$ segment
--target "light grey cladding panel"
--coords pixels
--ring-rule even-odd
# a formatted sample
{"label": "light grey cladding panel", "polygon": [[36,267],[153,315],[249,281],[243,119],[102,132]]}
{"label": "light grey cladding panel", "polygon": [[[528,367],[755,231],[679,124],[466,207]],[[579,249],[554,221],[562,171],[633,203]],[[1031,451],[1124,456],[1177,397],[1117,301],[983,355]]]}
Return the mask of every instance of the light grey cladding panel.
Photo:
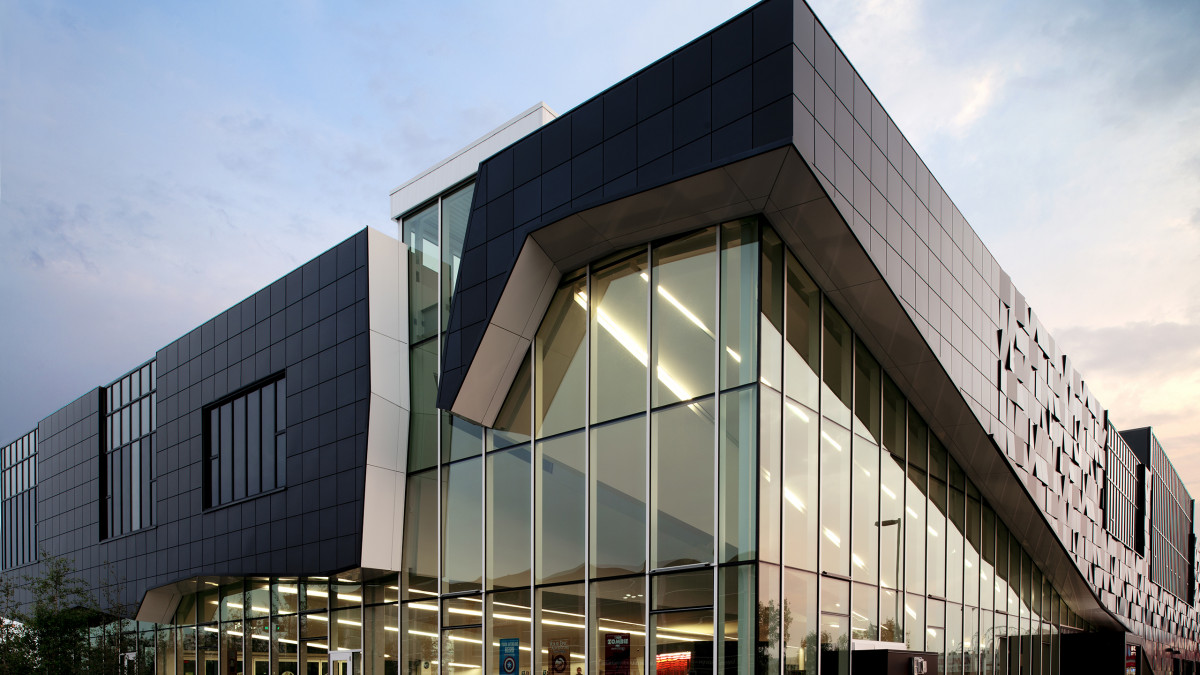
{"label": "light grey cladding panel", "polygon": [[370,384],[367,437],[367,461],[364,476],[363,506],[362,567],[382,569],[399,569],[403,534],[403,516],[408,433],[411,408],[409,381],[409,350],[407,294],[407,248],[400,242],[378,231],[368,229],[368,289]]}

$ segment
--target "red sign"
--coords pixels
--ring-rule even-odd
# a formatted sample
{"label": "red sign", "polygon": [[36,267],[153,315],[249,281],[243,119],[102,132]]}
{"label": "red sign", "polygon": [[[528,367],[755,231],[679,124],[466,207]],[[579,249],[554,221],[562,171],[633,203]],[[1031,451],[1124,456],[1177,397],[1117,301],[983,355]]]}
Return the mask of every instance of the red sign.
{"label": "red sign", "polygon": [[630,633],[605,633],[604,675],[630,675]]}

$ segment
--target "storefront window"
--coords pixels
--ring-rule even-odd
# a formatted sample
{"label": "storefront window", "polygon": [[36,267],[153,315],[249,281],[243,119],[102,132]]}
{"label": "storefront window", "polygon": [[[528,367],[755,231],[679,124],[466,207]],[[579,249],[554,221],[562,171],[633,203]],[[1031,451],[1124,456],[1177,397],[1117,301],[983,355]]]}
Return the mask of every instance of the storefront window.
{"label": "storefront window", "polygon": [[651,449],[652,472],[651,479],[651,538],[652,568],[661,568],[712,561],[715,517],[714,490],[714,409],[712,397],[654,412],[651,421],[652,444]]}
{"label": "storefront window", "polygon": [[590,513],[592,538],[591,553],[591,576],[598,577],[644,572],[646,568],[646,536],[647,520],[646,503],[647,433],[645,416],[639,415],[634,418],[591,428],[591,473],[590,486],[591,504]]}
{"label": "storefront window", "polygon": [[564,282],[552,300],[535,339],[535,388],[536,436],[540,438],[583,427],[585,412],[584,402],[586,373],[587,291],[586,277],[573,277]]}
{"label": "storefront window", "polygon": [[529,586],[531,582],[531,527],[532,461],[530,449],[525,445],[489,454],[487,458],[487,541],[486,545],[488,589],[500,589]]}
{"label": "storefront window", "polygon": [[537,554],[536,577],[539,584],[578,580],[584,577],[584,553],[586,528],[585,511],[585,498],[587,487],[585,476],[585,437],[583,433],[574,433],[537,443],[535,464],[538,468],[536,487],[536,547]]}
{"label": "storefront window", "polygon": [[717,281],[716,228],[708,228],[654,248],[653,257],[651,306],[652,310],[652,347],[654,374],[651,383],[651,400],[654,407],[693,399],[713,392],[715,387],[716,303]]}
{"label": "storefront window", "polygon": [[646,385],[647,381],[649,274],[647,252],[643,250],[624,254],[615,261],[599,263],[591,278],[591,292],[592,296],[590,326],[591,356],[591,419],[594,424],[645,410],[647,404]]}

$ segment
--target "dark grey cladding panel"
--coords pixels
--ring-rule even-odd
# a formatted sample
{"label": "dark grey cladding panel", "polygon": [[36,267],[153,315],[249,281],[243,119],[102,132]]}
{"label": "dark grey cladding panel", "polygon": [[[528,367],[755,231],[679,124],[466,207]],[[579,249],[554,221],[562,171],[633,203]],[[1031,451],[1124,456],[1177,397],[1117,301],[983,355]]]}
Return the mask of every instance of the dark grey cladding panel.
{"label": "dark grey cladding panel", "polygon": [[[362,496],[365,474],[369,376],[367,233],[364,229],[159,351],[158,362],[160,480],[168,484],[159,493],[159,544],[149,588],[200,574],[295,574],[316,569],[329,571],[357,566],[361,550]],[[215,509],[203,510],[202,407],[268,376],[286,373],[287,399],[287,443],[286,488]]]}
{"label": "dark grey cladding panel", "polygon": [[1144,427],[1142,428],[1119,431],[1121,436],[1143,465],[1150,466],[1151,462],[1151,427]]}
{"label": "dark grey cladding panel", "polygon": [[[750,9],[598,95],[481,164],[447,336],[457,349],[444,351],[438,405],[449,410],[458,394],[527,235],[569,216],[749,157],[793,141],[797,99],[812,101],[811,77],[796,76],[796,66],[812,49],[815,20],[803,1],[769,0]],[[483,313],[458,308],[468,298],[484,298]],[[797,92],[796,82],[808,84]]]}
{"label": "dark grey cladding panel", "polygon": [[[364,230],[157,351],[157,525],[103,541],[99,540],[103,495],[98,479],[104,413],[101,387],[43,420],[39,426],[39,543],[48,553],[69,558],[93,590],[116,578],[122,580],[118,602],[135,610],[147,590],[199,575],[213,576],[325,574],[360,565],[369,388],[367,238]],[[279,371],[287,373],[287,488],[213,509],[203,510],[202,408],[211,402]],[[33,572],[29,565],[12,573]]]}

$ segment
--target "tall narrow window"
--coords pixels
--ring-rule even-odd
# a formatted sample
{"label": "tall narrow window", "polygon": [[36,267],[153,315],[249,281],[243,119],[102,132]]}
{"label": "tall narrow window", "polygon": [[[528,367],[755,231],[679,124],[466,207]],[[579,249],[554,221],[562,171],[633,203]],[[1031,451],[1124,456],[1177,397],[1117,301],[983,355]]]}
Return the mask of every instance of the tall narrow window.
{"label": "tall narrow window", "polygon": [[101,401],[106,407],[106,422],[103,428],[108,437],[102,444],[102,472],[100,479],[104,492],[105,517],[101,519],[102,538],[117,536],[155,524],[156,476],[156,456],[155,409],[157,401],[156,390],[156,361],[151,361],[132,371],[105,388]]}
{"label": "tall narrow window", "polygon": [[0,450],[0,514],[3,519],[0,523],[0,566],[6,569],[31,563],[37,561],[37,520],[36,516],[37,492],[37,430],[35,429],[7,446]]}

